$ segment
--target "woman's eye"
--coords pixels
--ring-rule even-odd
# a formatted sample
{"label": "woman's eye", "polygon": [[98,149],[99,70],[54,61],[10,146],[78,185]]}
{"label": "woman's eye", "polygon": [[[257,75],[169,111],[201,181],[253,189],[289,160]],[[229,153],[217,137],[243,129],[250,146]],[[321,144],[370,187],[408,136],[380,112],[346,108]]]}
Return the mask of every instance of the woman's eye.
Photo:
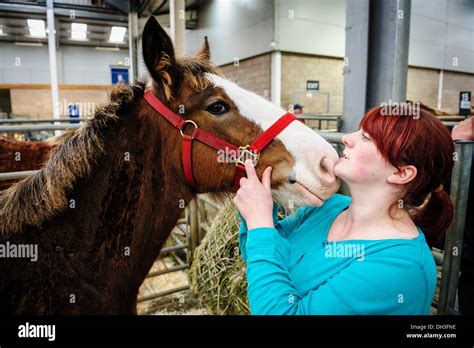
{"label": "woman's eye", "polygon": [[366,140],[370,140],[370,138],[369,138],[362,133],[361,134],[363,139]]}
{"label": "woman's eye", "polygon": [[230,108],[229,107],[226,103],[219,101],[220,102],[216,102],[207,107],[206,111],[207,111],[214,115],[221,115],[229,111]]}

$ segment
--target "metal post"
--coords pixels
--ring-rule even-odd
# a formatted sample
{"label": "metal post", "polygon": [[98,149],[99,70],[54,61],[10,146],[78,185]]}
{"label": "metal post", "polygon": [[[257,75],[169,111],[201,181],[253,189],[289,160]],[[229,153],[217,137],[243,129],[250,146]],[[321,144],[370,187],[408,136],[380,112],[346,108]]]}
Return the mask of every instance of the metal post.
{"label": "metal post", "polygon": [[[47,16],[48,38],[49,62],[50,73],[50,77],[52,101],[52,106],[53,118],[57,119],[60,117],[59,112],[59,106],[58,85],[57,72],[56,49],[56,35],[55,28],[54,15],[53,0],[47,0]],[[57,135],[61,132],[55,131],[55,134]]]}
{"label": "metal post", "polygon": [[389,102],[397,103],[406,101],[406,89],[408,65],[409,32],[410,28],[411,0],[387,0],[383,1],[371,0],[370,5],[369,32],[369,48],[368,81],[371,81],[367,85],[367,109]]}
{"label": "metal post", "polygon": [[188,241],[189,247],[189,264],[192,264],[194,252],[199,243],[199,210],[198,206],[197,197],[190,202],[189,207],[189,218],[190,230],[189,243]]}
{"label": "metal post", "polygon": [[58,124],[62,122],[73,123],[71,122],[85,121],[92,120],[89,118],[73,118],[75,119],[70,118],[50,119],[38,119],[32,118],[30,119],[0,119],[0,125],[7,124],[27,124],[48,123],[52,123],[56,122],[56,124]]}
{"label": "metal post", "polygon": [[369,0],[347,0],[346,15],[346,32],[345,47],[344,70],[344,89],[343,110],[344,120],[342,126],[342,131],[348,133],[357,130],[360,120],[366,111],[366,95],[368,59],[369,31]]}
{"label": "metal post", "polygon": [[406,86],[408,66],[408,58],[411,0],[348,0],[346,12],[346,49],[344,65],[344,79],[343,132],[352,132],[358,129],[359,122],[367,110],[384,102],[401,102],[406,100]]}
{"label": "metal post", "polygon": [[185,0],[170,0],[170,29],[171,37],[174,43],[175,51],[178,56],[185,54],[185,25],[186,21],[185,10]]}
{"label": "metal post", "polygon": [[[282,60],[280,51],[275,51],[271,53],[271,99],[272,103],[277,104],[275,105],[281,106],[281,70]],[[285,108],[286,109],[287,105]]]}
{"label": "metal post", "polygon": [[443,90],[444,74],[444,70],[440,70],[439,75],[438,84],[438,88],[437,105],[437,109],[441,109],[442,107],[442,100]]}
{"label": "metal post", "polygon": [[132,85],[138,77],[137,69],[138,63],[137,53],[138,23],[137,5],[135,0],[130,0],[130,11],[128,15],[129,43],[129,81]]}
{"label": "metal post", "polygon": [[21,132],[42,131],[54,131],[70,129],[77,129],[82,126],[79,124],[55,124],[51,125],[30,125],[0,126],[0,133],[12,133]]}
{"label": "metal post", "polygon": [[462,253],[463,238],[464,234],[468,195],[470,184],[470,180],[474,142],[458,141],[455,144],[455,150],[458,157],[453,169],[450,193],[454,207],[454,217],[453,222],[447,232],[446,236],[442,274],[437,314],[444,315],[448,314],[454,307],[457,291]]}

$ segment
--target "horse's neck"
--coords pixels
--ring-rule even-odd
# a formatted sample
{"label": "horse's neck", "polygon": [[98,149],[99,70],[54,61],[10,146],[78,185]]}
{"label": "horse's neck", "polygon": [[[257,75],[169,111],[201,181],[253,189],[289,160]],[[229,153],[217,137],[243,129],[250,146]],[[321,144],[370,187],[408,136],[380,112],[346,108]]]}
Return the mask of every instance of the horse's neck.
{"label": "horse's neck", "polygon": [[161,133],[157,121],[153,122],[145,117],[132,116],[120,121],[106,137],[105,153],[99,157],[91,175],[77,183],[68,201],[75,205],[59,224],[66,229],[73,229],[73,235],[81,244],[77,251],[102,274],[107,285],[132,288],[141,284],[173,227],[176,223],[183,210],[183,203],[187,204],[192,198],[192,194],[184,183],[181,174],[175,173],[180,169],[173,167],[174,161],[169,156],[174,153],[162,139],[167,139]]}

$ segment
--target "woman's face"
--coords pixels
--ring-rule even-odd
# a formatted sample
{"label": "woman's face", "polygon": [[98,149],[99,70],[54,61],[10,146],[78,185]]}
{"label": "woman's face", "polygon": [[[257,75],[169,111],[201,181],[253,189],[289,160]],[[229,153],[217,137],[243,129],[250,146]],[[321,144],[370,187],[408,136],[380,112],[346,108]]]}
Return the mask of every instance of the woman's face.
{"label": "woman's face", "polygon": [[344,135],[342,141],[345,146],[343,154],[338,162],[334,165],[334,174],[343,180],[348,184],[367,184],[372,186],[377,183],[386,183],[387,178],[396,170],[389,162],[384,159],[378,151],[376,146],[369,134],[360,128],[358,131]]}

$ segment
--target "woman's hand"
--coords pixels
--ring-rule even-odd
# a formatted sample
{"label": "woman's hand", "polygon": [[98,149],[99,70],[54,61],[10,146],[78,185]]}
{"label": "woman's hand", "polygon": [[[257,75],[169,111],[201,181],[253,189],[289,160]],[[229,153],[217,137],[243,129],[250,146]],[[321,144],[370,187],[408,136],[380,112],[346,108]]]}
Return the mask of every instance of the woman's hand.
{"label": "woman's hand", "polygon": [[271,175],[272,167],[267,167],[262,174],[262,181],[261,183],[256,173],[252,160],[246,160],[245,163],[247,178],[241,178],[240,183],[240,187],[234,199],[234,203],[244,219],[246,220],[248,230],[259,227],[274,227],[272,212],[273,210],[273,202],[271,190]]}

